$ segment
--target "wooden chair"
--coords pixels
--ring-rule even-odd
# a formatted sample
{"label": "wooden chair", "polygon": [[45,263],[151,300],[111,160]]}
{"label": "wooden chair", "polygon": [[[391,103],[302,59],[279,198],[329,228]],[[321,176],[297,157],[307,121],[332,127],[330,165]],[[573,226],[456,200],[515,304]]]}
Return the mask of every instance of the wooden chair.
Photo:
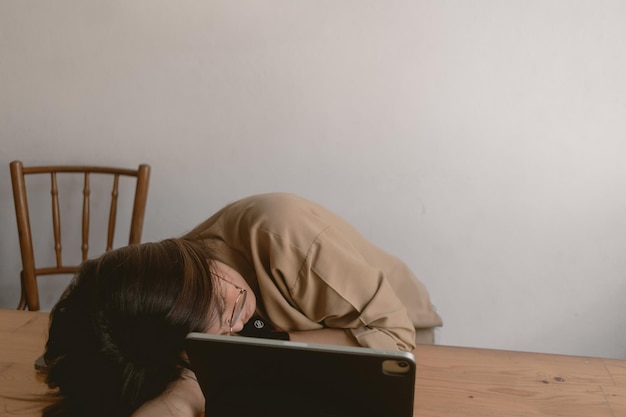
{"label": "wooden chair", "polygon": [[[108,227],[106,235],[106,251],[113,249],[118,210],[118,200],[120,177],[132,177],[136,180],[130,225],[129,245],[140,243],[147,197],[150,172],[149,165],[142,164],[136,169],[127,169],[92,166],[50,166],[24,167],[21,161],[10,162],[10,168],[22,262],[21,281],[21,296],[18,309],[40,310],[40,304],[37,277],[46,275],[73,274],[78,270],[80,262],[88,258],[90,227],[90,215],[92,186],[89,180],[102,181],[101,177],[112,179],[112,186],[109,209],[104,208],[104,212],[108,212]],[[50,188],[52,204],[52,231],[48,232],[54,235],[54,247],[50,246],[50,252],[54,248],[56,263],[51,266],[40,267],[36,261],[26,189],[26,175],[46,174],[50,176]],[[82,260],[71,265],[65,265],[62,258],[61,220],[59,198],[59,190],[64,188],[58,186],[57,174],[61,174],[64,179],[70,174],[84,177],[77,183],[82,185],[82,207],[82,220],[80,224],[82,244],[80,247]],[[76,252],[80,248],[77,243]],[[77,253],[75,259],[79,258]]]}

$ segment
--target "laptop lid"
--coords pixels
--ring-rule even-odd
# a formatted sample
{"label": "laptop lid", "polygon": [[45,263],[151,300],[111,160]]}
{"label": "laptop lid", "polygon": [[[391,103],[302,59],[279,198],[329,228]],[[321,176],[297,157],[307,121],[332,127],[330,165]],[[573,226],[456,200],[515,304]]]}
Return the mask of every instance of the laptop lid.
{"label": "laptop lid", "polygon": [[186,350],[193,368],[206,399],[206,417],[212,416],[333,417],[413,417],[413,409],[415,378],[415,357],[409,352],[374,350],[369,348],[336,346],[244,337],[190,333],[186,341]]}

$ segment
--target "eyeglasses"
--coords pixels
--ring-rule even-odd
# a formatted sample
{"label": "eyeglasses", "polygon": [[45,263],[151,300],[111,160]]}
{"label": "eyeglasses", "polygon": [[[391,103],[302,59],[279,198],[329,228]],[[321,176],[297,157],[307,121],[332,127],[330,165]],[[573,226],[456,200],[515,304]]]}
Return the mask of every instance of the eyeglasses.
{"label": "eyeglasses", "polygon": [[234,334],[233,330],[233,326],[238,320],[242,314],[246,299],[247,295],[247,292],[244,288],[240,287],[233,283],[222,278],[219,278],[223,281],[228,283],[236,288],[239,292],[234,304],[231,316],[226,322],[228,325],[230,330],[229,334],[232,335]]}

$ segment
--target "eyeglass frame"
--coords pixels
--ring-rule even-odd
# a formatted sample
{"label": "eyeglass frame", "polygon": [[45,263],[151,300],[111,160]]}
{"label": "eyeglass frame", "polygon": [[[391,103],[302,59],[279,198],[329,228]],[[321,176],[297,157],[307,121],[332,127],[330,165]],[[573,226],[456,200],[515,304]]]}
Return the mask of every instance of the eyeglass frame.
{"label": "eyeglass frame", "polygon": [[229,335],[234,335],[233,326],[240,317],[242,313],[244,308],[247,295],[247,290],[223,278],[218,277],[223,281],[235,287],[239,292],[234,304],[230,319],[225,322],[229,325]]}

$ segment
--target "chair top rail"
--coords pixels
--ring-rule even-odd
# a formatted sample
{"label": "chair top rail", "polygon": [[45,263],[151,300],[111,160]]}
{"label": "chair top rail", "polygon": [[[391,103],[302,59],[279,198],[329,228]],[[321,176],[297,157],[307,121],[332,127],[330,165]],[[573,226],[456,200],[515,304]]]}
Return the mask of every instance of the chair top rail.
{"label": "chair top rail", "polygon": [[93,173],[114,174],[128,176],[137,176],[138,170],[134,169],[130,169],[96,166],[38,166],[34,167],[23,167],[23,174],[38,174],[55,172],[58,173],[79,173],[88,172]]}

